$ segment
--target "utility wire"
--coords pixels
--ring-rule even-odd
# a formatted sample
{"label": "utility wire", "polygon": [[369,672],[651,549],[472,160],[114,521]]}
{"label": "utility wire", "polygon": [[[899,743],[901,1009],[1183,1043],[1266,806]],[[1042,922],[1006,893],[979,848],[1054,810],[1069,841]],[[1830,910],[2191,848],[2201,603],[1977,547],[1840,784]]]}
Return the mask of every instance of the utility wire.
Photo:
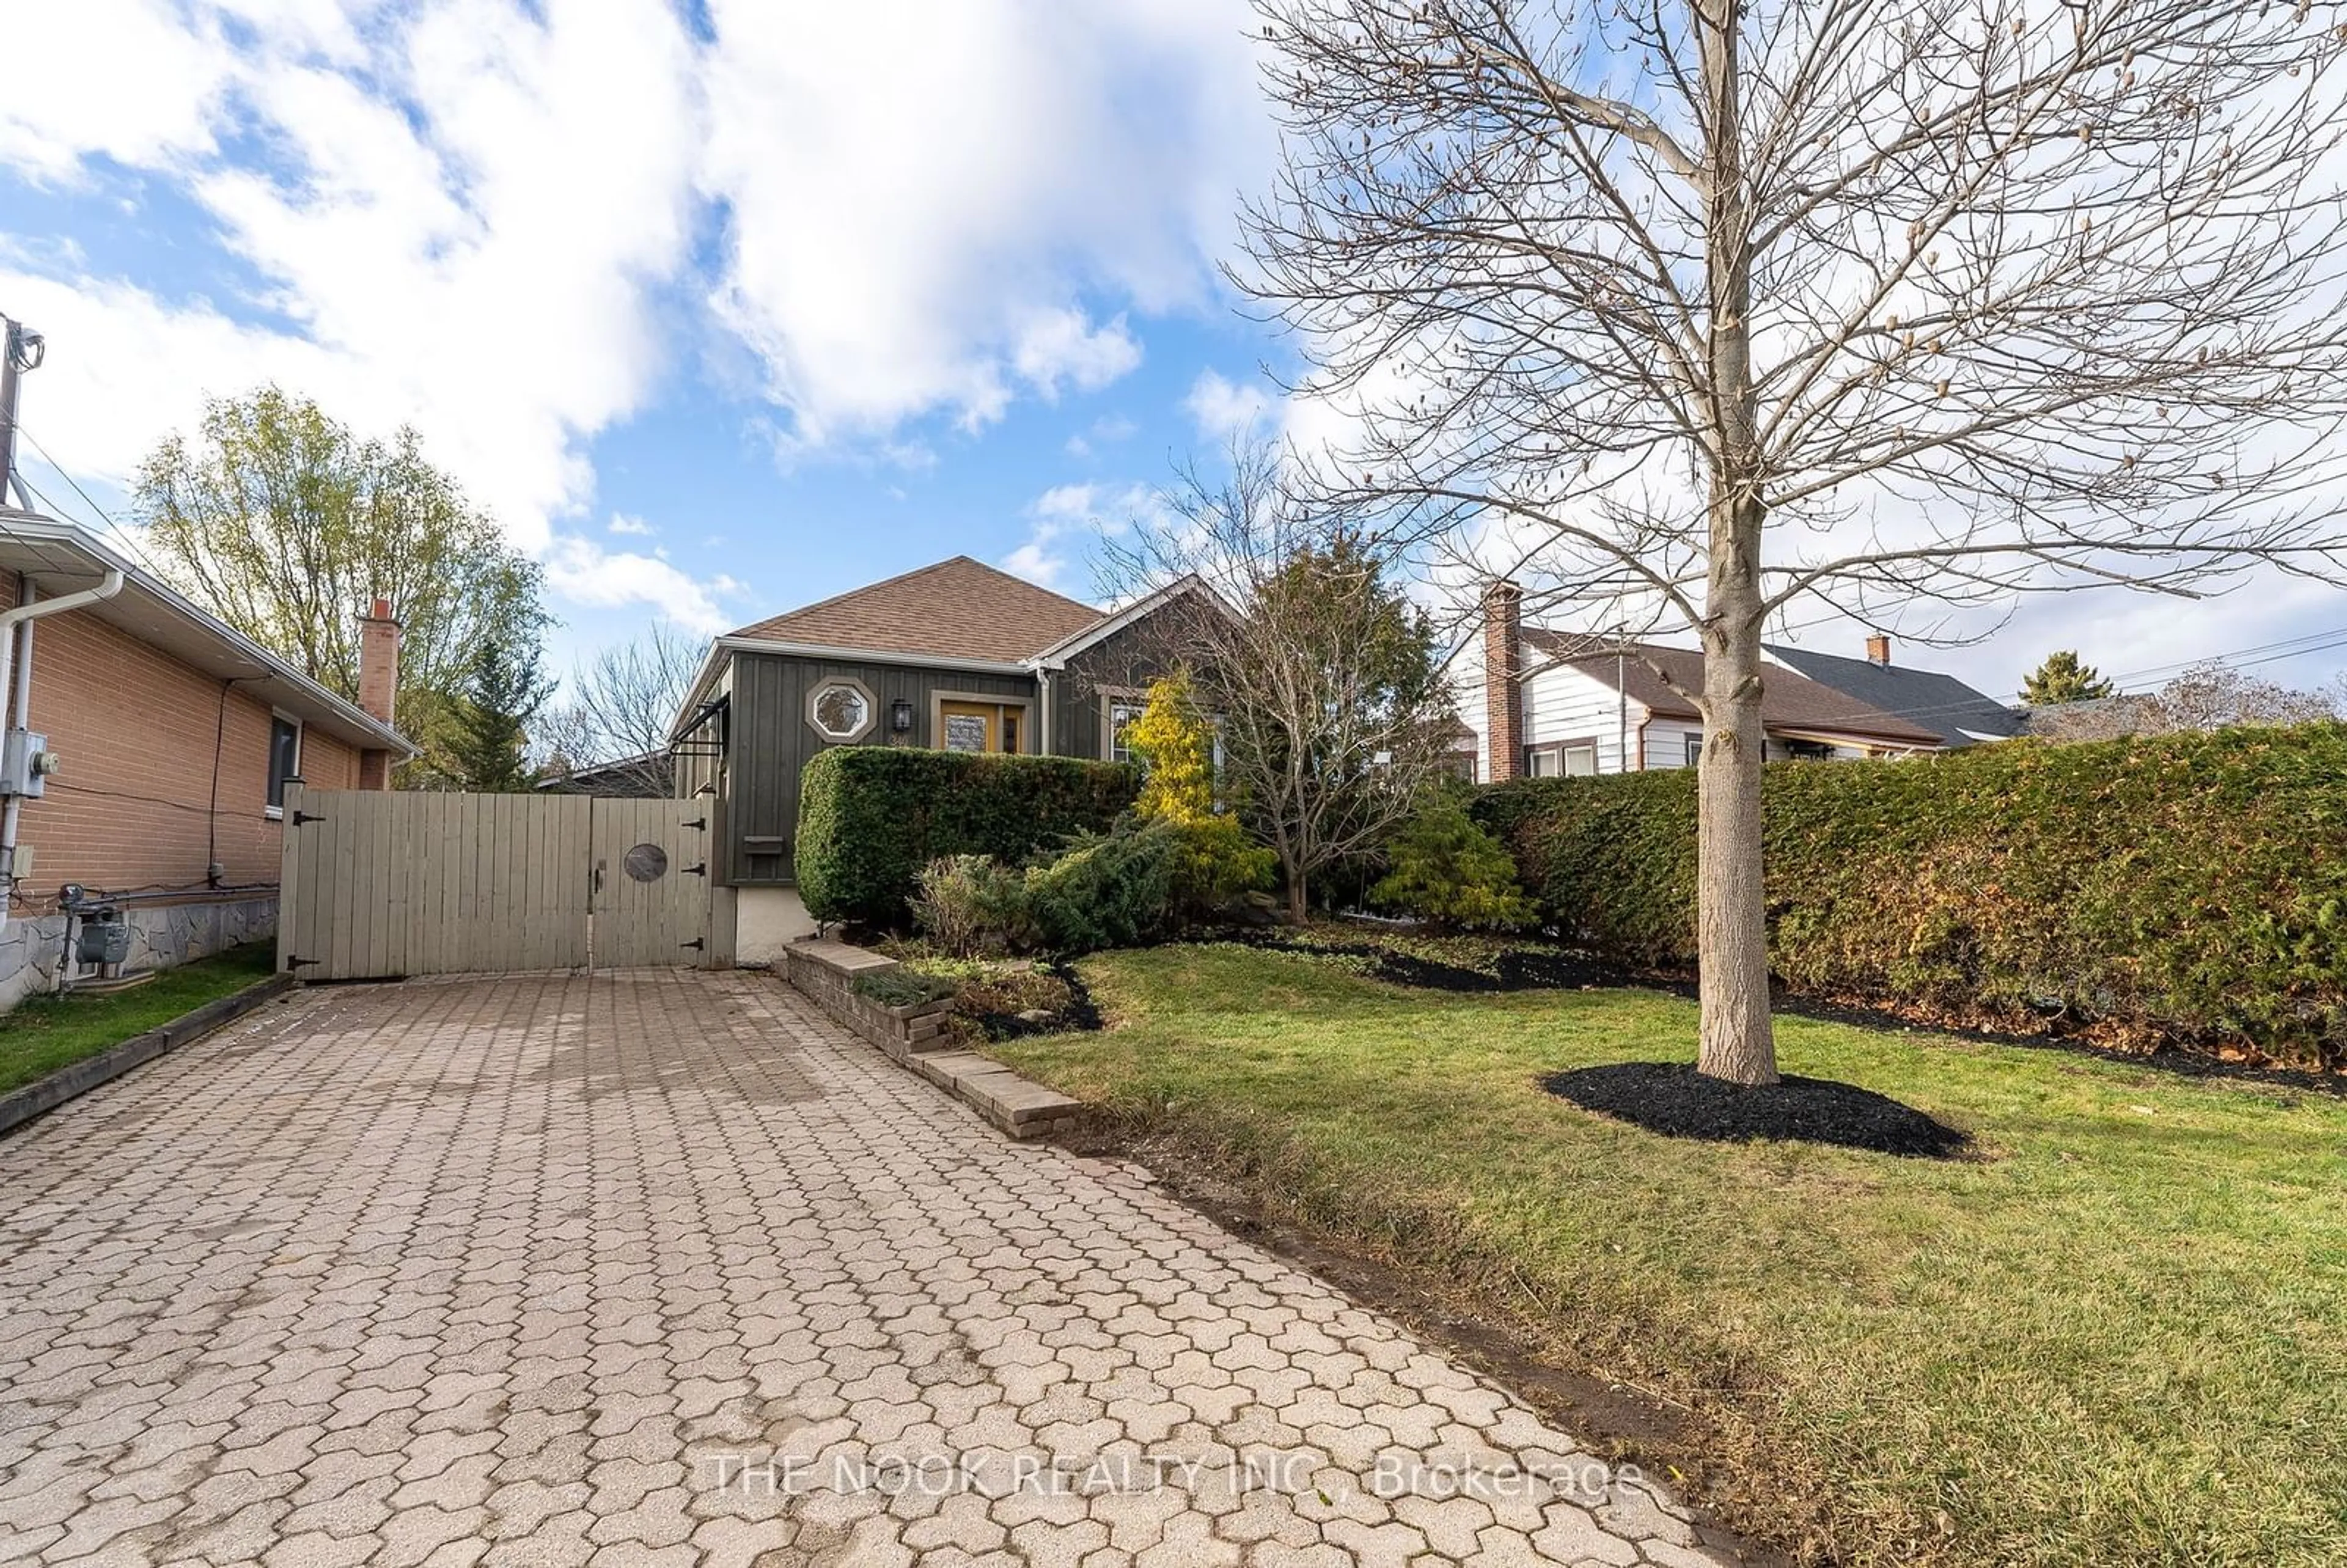
{"label": "utility wire", "polygon": [[[0,518],[0,536],[28,549],[50,570],[65,576],[87,571],[87,564],[58,556],[55,541],[22,534]],[[41,503],[43,509],[54,514],[61,510],[40,487],[33,484],[20,466],[13,472],[13,480],[24,492]]]}
{"label": "utility wire", "polygon": [[20,420],[16,426],[18,434],[31,445],[51,469],[64,480],[98,518],[104,522],[108,535],[123,542],[157,578],[161,579],[164,575],[146,551],[134,532],[115,518],[91,497],[74,476],[58,462]]}

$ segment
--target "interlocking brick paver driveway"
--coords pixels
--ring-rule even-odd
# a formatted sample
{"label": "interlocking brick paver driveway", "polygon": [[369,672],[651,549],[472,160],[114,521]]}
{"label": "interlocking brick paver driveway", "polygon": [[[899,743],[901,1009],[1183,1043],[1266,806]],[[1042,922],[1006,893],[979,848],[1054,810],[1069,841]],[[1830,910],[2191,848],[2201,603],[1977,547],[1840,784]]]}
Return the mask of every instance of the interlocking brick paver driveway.
{"label": "interlocking brick paver driveway", "polygon": [[83,1099],[0,1143],[0,1560],[88,1563],[936,1563],[1137,1564],[1719,1562],[1643,1489],[1615,1484],[1522,1407],[1316,1280],[1235,1240],[1158,1193],[1134,1168],[1013,1145],[759,975],[527,977],[311,990]]}

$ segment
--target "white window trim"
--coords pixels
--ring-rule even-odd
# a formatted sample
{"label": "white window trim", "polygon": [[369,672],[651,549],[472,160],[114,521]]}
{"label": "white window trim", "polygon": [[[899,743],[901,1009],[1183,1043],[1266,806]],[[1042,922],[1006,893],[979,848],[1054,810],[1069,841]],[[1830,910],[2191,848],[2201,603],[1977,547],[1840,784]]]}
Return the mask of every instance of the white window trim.
{"label": "white window trim", "polygon": [[1103,687],[1099,689],[1101,702],[1101,730],[1100,760],[1114,763],[1115,739],[1114,711],[1120,704],[1145,708],[1148,692],[1144,689],[1130,687]]}
{"label": "white window trim", "polygon": [[306,747],[306,724],[299,715],[272,707],[272,722],[264,764],[264,819],[282,822],[283,815],[282,805],[268,803],[269,769],[273,766],[275,723],[281,721],[291,724],[294,732],[292,769],[287,775],[288,781],[301,777],[303,753]]}
{"label": "white window trim", "polygon": [[[809,688],[805,717],[807,724],[825,744],[852,744],[868,735],[879,721],[879,704],[869,686],[859,679],[849,675],[819,674]],[[864,723],[846,735],[836,734],[825,728],[817,719],[817,705],[824,694],[838,686],[852,689],[862,698],[864,704]]]}

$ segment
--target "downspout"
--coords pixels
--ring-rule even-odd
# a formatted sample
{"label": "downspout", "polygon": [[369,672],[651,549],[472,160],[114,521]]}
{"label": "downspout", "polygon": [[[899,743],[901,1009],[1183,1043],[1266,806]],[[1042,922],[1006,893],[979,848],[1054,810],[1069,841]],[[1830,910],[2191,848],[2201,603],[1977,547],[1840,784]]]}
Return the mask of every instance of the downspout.
{"label": "downspout", "polygon": [[[40,601],[28,578],[20,574],[18,604],[0,613],[0,690],[9,693],[9,726],[12,731],[28,730],[33,667],[35,620],[70,611],[115,596],[125,583],[121,569],[108,567],[97,587]],[[14,870],[24,796],[9,794],[0,810],[0,928],[5,928],[15,885]]]}
{"label": "downspout", "polygon": [[1629,733],[1628,707],[1629,700],[1626,685],[1626,650],[1620,640],[1624,634],[1617,632],[1617,665],[1616,677],[1617,697],[1617,773],[1630,772],[1628,751]]}
{"label": "downspout", "polygon": [[1040,712],[1037,739],[1037,755],[1048,757],[1053,755],[1053,710],[1051,671],[1049,666],[1039,666],[1037,670]]}

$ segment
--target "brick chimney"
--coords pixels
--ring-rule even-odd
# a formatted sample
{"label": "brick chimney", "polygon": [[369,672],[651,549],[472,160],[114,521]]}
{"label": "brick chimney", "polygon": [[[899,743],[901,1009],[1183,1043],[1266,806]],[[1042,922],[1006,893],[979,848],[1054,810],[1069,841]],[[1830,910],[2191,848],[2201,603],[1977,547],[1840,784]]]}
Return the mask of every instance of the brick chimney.
{"label": "brick chimney", "polygon": [[[374,598],[369,613],[359,617],[358,706],[387,725],[395,722],[401,628],[386,598]],[[358,787],[383,791],[390,787],[391,755],[387,750],[370,749],[361,752]]]}
{"label": "brick chimney", "polygon": [[1501,782],[1519,776],[1522,757],[1521,590],[1512,580],[1501,579],[1493,581],[1484,593],[1484,667],[1487,710],[1487,782]]}
{"label": "brick chimney", "polygon": [[1888,668],[1891,663],[1891,639],[1885,634],[1870,634],[1866,640],[1866,656],[1869,661],[1880,667]]}

